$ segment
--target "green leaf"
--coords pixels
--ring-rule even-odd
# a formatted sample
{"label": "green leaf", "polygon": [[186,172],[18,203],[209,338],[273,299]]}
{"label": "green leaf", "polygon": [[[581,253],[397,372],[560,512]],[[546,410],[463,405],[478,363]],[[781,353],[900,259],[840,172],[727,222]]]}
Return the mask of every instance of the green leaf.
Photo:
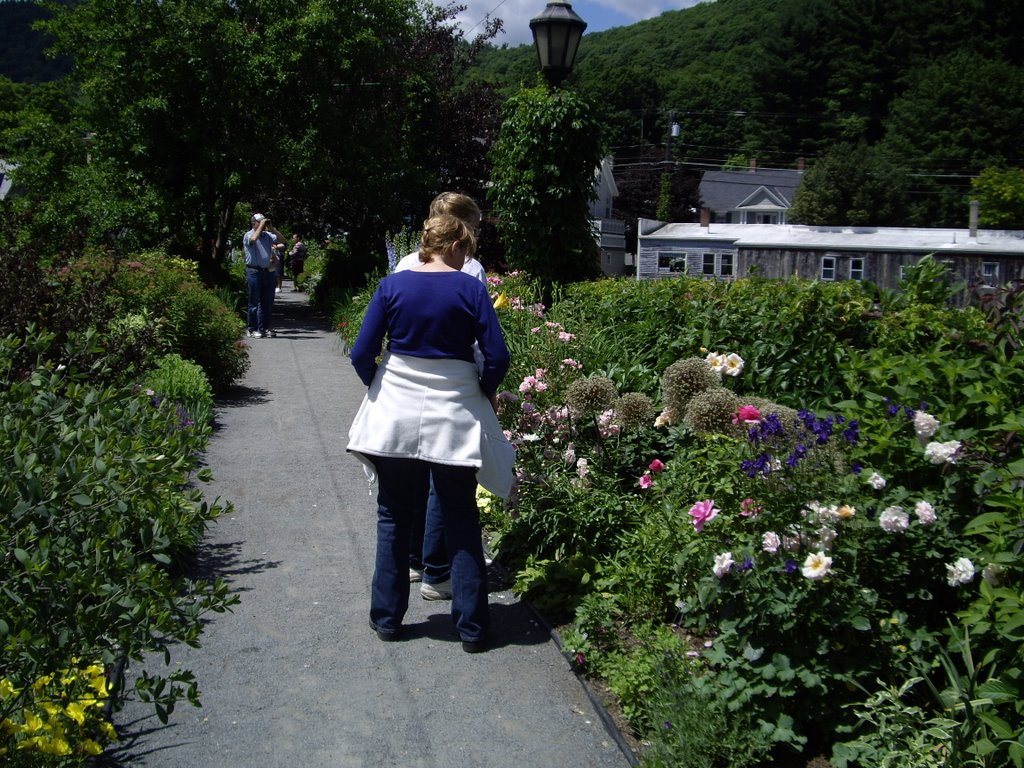
{"label": "green leaf", "polygon": [[872,627],[870,622],[866,617],[859,615],[852,618],[850,621],[851,626],[858,631],[870,631]]}

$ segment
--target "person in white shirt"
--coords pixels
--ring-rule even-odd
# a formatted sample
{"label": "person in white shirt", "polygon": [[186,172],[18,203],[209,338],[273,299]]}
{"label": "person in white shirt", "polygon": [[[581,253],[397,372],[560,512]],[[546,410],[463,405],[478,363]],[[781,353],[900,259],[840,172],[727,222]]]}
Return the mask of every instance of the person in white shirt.
{"label": "person in white shirt", "polygon": [[[411,582],[421,581],[420,595],[427,600],[446,600],[451,598],[450,567],[436,495],[432,486],[425,510],[417,510],[410,529],[410,561],[409,574]],[[479,207],[471,197],[457,192],[442,192],[430,204],[429,217],[448,214],[464,221],[476,237],[479,233],[482,217]],[[460,271],[468,274],[487,286],[485,269],[477,259],[468,255]],[[417,250],[401,258],[395,268],[396,273],[424,266]],[[474,356],[479,368],[482,362],[479,349],[474,345]]]}

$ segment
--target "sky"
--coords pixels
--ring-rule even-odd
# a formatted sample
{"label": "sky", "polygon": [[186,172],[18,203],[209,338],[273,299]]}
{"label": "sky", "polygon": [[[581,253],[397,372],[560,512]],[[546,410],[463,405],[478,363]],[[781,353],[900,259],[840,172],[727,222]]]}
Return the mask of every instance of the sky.
{"label": "sky", "polygon": [[[468,39],[483,31],[483,21],[488,14],[504,21],[504,31],[491,42],[498,45],[505,44],[514,46],[526,43],[532,44],[532,36],[529,26],[530,19],[541,14],[546,6],[548,0],[458,0],[458,4],[468,7],[456,19]],[[588,24],[585,34],[607,30],[612,27],[629,25],[645,19],[656,17],[665,11],[686,8],[697,4],[700,0],[570,0],[573,11]]]}

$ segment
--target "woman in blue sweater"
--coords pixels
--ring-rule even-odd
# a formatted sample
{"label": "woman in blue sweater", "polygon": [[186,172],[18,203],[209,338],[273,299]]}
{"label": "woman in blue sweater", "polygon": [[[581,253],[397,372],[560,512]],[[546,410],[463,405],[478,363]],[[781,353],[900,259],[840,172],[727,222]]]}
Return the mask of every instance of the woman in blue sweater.
{"label": "woman in blue sweater", "polygon": [[[464,650],[473,653],[484,649],[489,623],[486,574],[475,494],[477,483],[504,497],[511,490],[514,450],[504,437],[496,417],[496,392],[509,366],[509,353],[485,286],[460,270],[477,245],[473,231],[461,219],[441,214],[425,221],[419,252],[422,266],[383,278],[371,301],[351,353],[352,365],[369,390],[350,430],[348,447],[378,481],[377,553],[372,586],[370,624],[382,640],[398,639],[409,598],[408,560],[409,526],[416,507],[424,505],[431,479],[440,503],[451,566],[453,619]],[[484,359],[481,368],[474,361],[473,342],[477,343]],[[385,336],[389,341],[378,364]]]}

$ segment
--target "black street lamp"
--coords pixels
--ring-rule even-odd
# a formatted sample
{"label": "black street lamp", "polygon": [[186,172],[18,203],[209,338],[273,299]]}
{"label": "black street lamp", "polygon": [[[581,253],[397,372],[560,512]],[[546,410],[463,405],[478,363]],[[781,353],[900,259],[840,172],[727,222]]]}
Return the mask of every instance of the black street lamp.
{"label": "black street lamp", "polygon": [[580,41],[587,24],[572,9],[570,3],[563,0],[550,0],[543,13],[531,20],[529,25],[533,34],[541,70],[550,85],[554,87],[560,84],[571,72]]}

